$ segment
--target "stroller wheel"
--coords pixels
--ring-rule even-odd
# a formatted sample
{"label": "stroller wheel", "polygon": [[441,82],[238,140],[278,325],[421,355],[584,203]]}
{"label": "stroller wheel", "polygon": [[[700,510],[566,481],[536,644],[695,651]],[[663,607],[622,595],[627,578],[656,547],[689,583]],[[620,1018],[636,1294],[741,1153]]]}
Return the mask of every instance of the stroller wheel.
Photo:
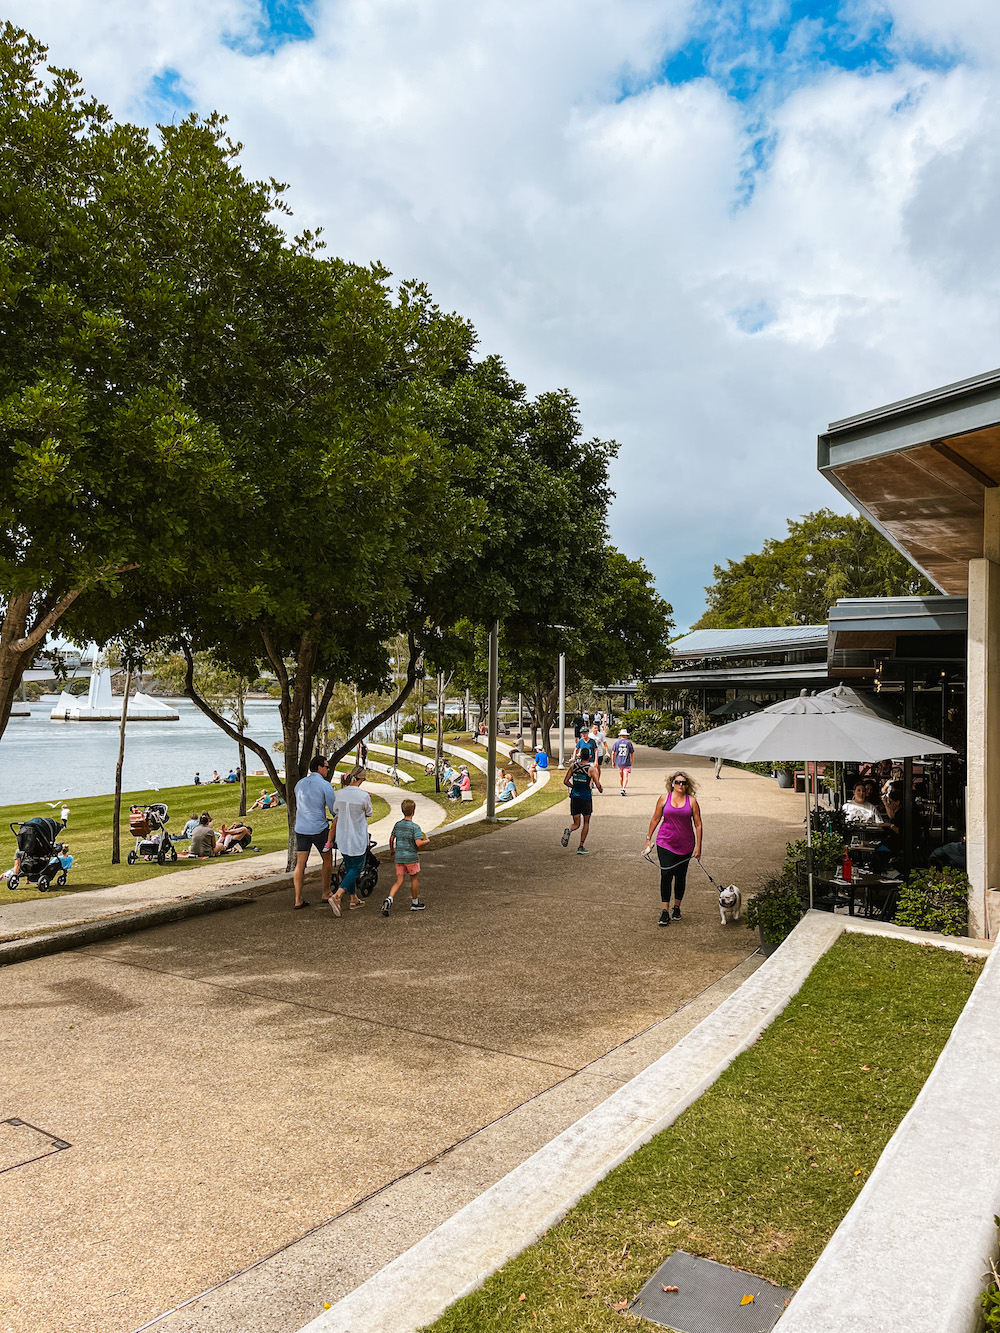
{"label": "stroller wheel", "polygon": [[134,849],[128,853],[127,858],[127,864],[131,866],[135,864],[137,859]]}
{"label": "stroller wheel", "polygon": [[166,851],[161,845],[157,852],[156,859],[157,863],[162,866],[165,862],[166,856]]}
{"label": "stroller wheel", "polygon": [[67,881],[67,875],[65,871],[64,871],[57,877],[56,882],[57,886],[64,886]]}
{"label": "stroller wheel", "polygon": [[7,878],[6,884],[9,890],[13,891],[19,888],[20,880],[20,876],[12,875]]}
{"label": "stroller wheel", "polygon": [[357,893],[363,898],[369,897],[372,893],[378,882],[378,877],[370,872],[363,872],[357,882]]}
{"label": "stroller wheel", "polygon": [[50,886],[49,879],[43,875],[39,877],[37,884],[37,888],[39,892],[47,892]]}
{"label": "stroller wheel", "polygon": [[172,863],[176,862],[178,858],[178,854],[175,847],[171,846],[170,853],[170,859]]}

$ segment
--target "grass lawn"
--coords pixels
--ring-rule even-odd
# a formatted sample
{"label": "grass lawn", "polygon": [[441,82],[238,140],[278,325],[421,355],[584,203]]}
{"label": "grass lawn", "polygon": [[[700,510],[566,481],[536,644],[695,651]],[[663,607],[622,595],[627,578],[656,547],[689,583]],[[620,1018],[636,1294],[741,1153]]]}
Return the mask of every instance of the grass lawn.
{"label": "grass lawn", "polygon": [[781,1285],[798,1287],[847,1211],[932,1068],[981,970],[981,962],[939,949],[872,937],[845,934],[822,958],[782,1016],[676,1122],[614,1171],[542,1238],[428,1327],[438,1333],[465,1333],[469,1330],[619,1331],[638,1322],[613,1308],[632,1297],[675,1248],[753,1272]]}
{"label": "grass lawn", "polygon": [[[129,867],[124,859],[135,843],[128,835],[128,811],[131,804],[167,803],[170,810],[169,831],[179,833],[192,813],[209,810],[217,827],[232,822],[239,809],[239,787],[235,784],[205,784],[122,794],[121,865],[111,865],[111,831],[114,801],[111,795],[72,799],[68,803],[72,812],[62,839],[68,843],[74,860],[66,888],[41,896],[33,886],[11,891],[0,880],[0,905],[60,893],[76,892],[132,883],[217,862],[181,859],[175,864],[140,863]],[[245,817],[252,828],[254,844],[264,853],[282,850],[288,845],[287,812],[284,806],[269,811],[255,810]],[[19,823],[37,815],[59,815],[44,803],[1,807],[0,817],[0,869],[10,869],[17,843],[8,826],[10,822]],[[248,806],[253,804],[263,789],[272,790],[270,778],[247,778]],[[389,801],[377,795],[371,796],[375,821],[389,814]]]}

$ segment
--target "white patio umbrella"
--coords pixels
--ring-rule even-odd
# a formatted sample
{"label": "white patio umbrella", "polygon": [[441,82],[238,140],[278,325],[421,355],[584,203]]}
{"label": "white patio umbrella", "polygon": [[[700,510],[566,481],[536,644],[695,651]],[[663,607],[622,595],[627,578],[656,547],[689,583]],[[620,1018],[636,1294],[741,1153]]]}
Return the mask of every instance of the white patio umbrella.
{"label": "white patio umbrella", "polygon": [[[831,692],[807,697],[804,690],[800,696],[773,704],[759,712],[679,742],[672,750],[677,753],[728,758],[743,762],[786,761],[797,757],[806,762],[875,762],[885,759],[957,753],[951,747],[928,736],[891,724],[867,708],[852,690],[853,698]],[[808,770],[805,790],[807,846],[812,846]],[[810,908],[813,902],[813,880],[810,854],[809,859]]]}

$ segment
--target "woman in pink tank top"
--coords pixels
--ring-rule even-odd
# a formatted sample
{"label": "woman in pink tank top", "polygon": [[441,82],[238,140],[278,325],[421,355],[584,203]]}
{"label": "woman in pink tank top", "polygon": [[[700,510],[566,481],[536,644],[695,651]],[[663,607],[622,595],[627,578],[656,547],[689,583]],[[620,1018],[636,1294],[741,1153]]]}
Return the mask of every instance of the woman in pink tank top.
{"label": "woman in pink tank top", "polygon": [[667,775],[667,794],[658,798],[649,827],[646,845],[647,853],[653,844],[654,834],[660,871],[661,915],[658,923],[661,927],[669,925],[671,920],[670,900],[673,895],[673,919],[679,919],[681,915],[680,904],[685,893],[687,868],[691,858],[700,859],[702,847],[702,823],[699,805],[695,797],[695,783],[686,773],[680,771]]}

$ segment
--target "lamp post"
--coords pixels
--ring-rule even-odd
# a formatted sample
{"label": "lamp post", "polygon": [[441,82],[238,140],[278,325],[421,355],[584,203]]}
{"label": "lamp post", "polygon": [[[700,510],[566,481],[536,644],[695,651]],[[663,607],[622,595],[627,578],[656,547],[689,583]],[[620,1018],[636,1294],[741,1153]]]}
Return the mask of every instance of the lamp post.
{"label": "lamp post", "polygon": [[558,666],[559,702],[559,752],[558,765],[560,769],[565,768],[565,755],[564,744],[566,700],[566,654],[562,651],[559,655]]}
{"label": "lamp post", "polygon": [[488,708],[487,739],[487,801],[486,822],[496,822],[496,743],[498,719],[498,666],[499,620],[495,620],[490,630],[489,641]]}

